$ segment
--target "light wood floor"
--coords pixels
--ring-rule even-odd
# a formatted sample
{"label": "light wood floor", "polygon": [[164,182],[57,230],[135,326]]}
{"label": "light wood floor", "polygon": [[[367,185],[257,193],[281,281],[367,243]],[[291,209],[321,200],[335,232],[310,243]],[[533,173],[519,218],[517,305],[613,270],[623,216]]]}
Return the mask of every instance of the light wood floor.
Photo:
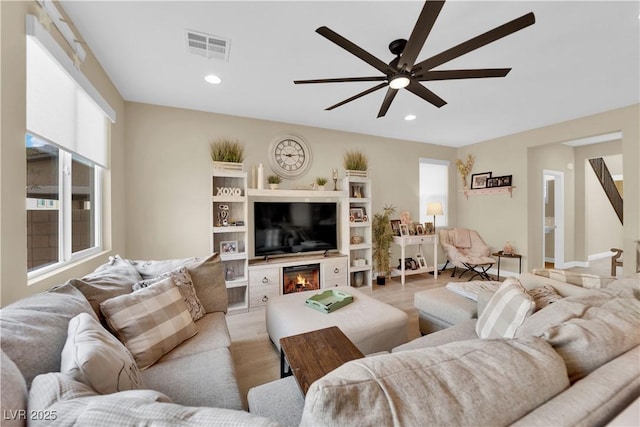
{"label": "light wood floor", "polygon": [[[264,309],[250,312],[231,315],[226,317],[232,340],[231,350],[233,355],[236,372],[240,390],[246,405],[246,396],[249,389],[258,385],[279,379],[279,353],[270,341],[266,329]],[[461,279],[451,277],[451,270],[447,270],[435,280],[432,275],[426,274],[408,276],[405,285],[401,285],[399,277],[388,281],[385,286],[373,285],[373,289],[369,290],[365,286],[358,289],[364,292],[369,292],[372,297],[396,307],[406,312],[409,316],[408,329],[409,341],[420,336],[418,325],[418,313],[413,305],[413,301],[415,292],[443,286],[452,281],[467,281],[468,274]],[[606,276],[610,274],[606,270],[610,264],[608,258],[595,263],[589,268],[575,268],[570,270]]]}

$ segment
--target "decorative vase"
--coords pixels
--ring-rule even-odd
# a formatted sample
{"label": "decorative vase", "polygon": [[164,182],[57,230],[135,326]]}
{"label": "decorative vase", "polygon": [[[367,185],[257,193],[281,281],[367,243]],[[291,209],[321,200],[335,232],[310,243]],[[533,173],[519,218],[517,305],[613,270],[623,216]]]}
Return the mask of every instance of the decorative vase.
{"label": "decorative vase", "polygon": [[279,184],[275,183],[269,183],[269,187],[272,191],[273,190],[279,189]]}
{"label": "decorative vase", "polygon": [[243,163],[225,162],[217,161],[213,161],[214,167],[214,169],[223,170],[242,171],[243,169]]}
{"label": "decorative vase", "polygon": [[354,273],[354,285],[357,287],[359,287],[363,285],[364,281],[364,272],[360,271]]}
{"label": "decorative vase", "polygon": [[503,253],[509,255],[513,253],[514,251],[513,247],[510,242],[511,241],[507,241],[503,249]]}
{"label": "decorative vase", "polygon": [[387,277],[378,275],[376,279],[376,283],[381,286],[385,285],[386,279],[386,278]]}
{"label": "decorative vase", "polygon": [[325,190],[325,186],[323,185],[318,185],[317,189],[320,191],[324,191]]}

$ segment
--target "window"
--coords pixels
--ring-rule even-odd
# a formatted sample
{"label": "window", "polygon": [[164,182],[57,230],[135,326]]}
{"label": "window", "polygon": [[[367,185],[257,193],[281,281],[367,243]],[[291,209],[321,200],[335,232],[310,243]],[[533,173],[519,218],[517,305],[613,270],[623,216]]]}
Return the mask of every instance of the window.
{"label": "window", "polygon": [[420,222],[433,222],[433,217],[426,214],[427,203],[440,202],[443,208],[443,215],[436,216],[436,225],[439,227],[448,226],[448,194],[449,170],[450,162],[441,160],[421,158],[419,165],[419,189],[420,193],[419,202]]}
{"label": "window", "polygon": [[27,187],[26,192],[28,278],[54,270],[68,262],[78,260],[102,250],[101,229],[101,177],[107,165],[108,119],[114,120],[115,114],[68,57],[34,18],[29,17],[27,24],[27,108],[26,115],[27,133],[25,138]]}

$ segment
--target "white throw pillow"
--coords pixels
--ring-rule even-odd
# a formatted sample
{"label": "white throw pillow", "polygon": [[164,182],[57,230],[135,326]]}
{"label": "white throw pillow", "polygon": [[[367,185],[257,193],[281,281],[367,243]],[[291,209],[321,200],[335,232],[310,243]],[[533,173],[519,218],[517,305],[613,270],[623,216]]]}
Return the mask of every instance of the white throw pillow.
{"label": "white throw pillow", "polygon": [[526,318],[532,314],[535,307],[535,303],[527,291],[517,279],[511,278],[507,278],[491,298],[483,312],[480,315],[476,324],[476,333],[481,338],[513,338],[517,330],[524,322]]}
{"label": "white throw pillow", "polygon": [[169,277],[148,287],[132,293],[115,297],[101,303],[101,311],[105,316],[109,325],[133,355],[140,369],[144,369],[150,366],[168,352],[184,341],[197,333],[197,328],[177,287],[174,283],[173,278]]}
{"label": "white throw pillow", "polygon": [[67,339],[61,354],[61,372],[90,387],[102,395],[127,390],[144,388],[139,370],[133,357],[123,344],[112,335],[96,320],[89,313],[82,313],[69,320]]}

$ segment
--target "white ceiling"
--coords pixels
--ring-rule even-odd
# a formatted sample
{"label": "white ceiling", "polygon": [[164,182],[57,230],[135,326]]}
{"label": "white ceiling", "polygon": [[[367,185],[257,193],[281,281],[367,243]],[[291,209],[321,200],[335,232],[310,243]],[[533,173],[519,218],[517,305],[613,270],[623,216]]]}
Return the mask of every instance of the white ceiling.
{"label": "white ceiling", "polygon": [[[443,65],[437,69],[513,67],[507,78],[442,81],[424,84],[449,103],[439,109],[402,89],[384,118],[375,118],[386,91],[380,90],[329,112],[323,109],[377,84],[349,83],[294,85],[292,80],[379,75],[378,71],[314,32],[317,27],[326,26],[388,63],[393,57],[387,47],[392,40],[409,36],[424,3],[412,1],[235,2],[207,1],[61,1],[64,8],[120,92],[126,100],[305,125],[458,147],[640,102],[640,9],[638,1],[531,1],[451,1],[445,4],[417,62],[531,11],[536,15],[536,24]],[[186,29],[231,39],[231,50],[228,62],[188,54],[183,36]],[[211,72],[223,77],[223,84],[214,87],[202,79]],[[409,123],[402,118],[410,112],[418,117]]]}

